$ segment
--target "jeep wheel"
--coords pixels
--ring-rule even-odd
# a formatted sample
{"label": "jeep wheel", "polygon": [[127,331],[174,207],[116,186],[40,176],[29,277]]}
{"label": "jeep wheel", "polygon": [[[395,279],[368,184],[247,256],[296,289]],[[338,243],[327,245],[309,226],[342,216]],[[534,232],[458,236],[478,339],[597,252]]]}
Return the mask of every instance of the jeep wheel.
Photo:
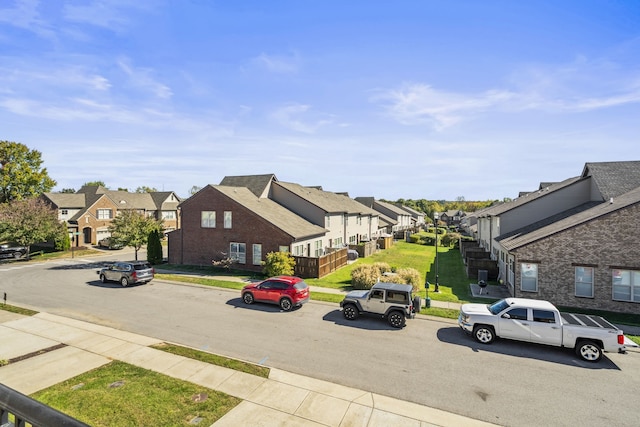
{"label": "jeep wheel", "polygon": [[493,342],[495,338],[494,331],[492,327],[484,325],[476,325],[473,330],[473,337],[479,342],[485,344],[489,344]]}
{"label": "jeep wheel", "polygon": [[350,320],[355,320],[359,317],[359,312],[357,308],[354,304],[348,304],[343,307],[343,315],[345,319]]}
{"label": "jeep wheel", "polygon": [[279,304],[280,308],[284,311],[289,311],[292,309],[293,305],[290,299],[286,298],[282,298],[284,299],[281,299]]}
{"label": "jeep wheel", "polygon": [[406,321],[404,314],[402,312],[395,310],[388,314],[388,323],[393,327],[397,328],[401,328],[405,325]]}
{"label": "jeep wheel", "polygon": [[245,292],[247,293],[243,294],[242,298],[244,302],[244,303],[249,305],[253,303],[254,302],[254,298],[252,294],[249,292]]}

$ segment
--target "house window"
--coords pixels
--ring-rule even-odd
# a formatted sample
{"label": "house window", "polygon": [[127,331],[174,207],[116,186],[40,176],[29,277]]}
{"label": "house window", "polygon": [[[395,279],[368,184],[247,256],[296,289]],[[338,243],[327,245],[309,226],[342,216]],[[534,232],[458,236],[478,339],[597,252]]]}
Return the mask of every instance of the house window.
{"label": "house window", "polygon": [[521,263],[521,291],[536,292],[538,291],[538,268],[537,264],[525,263]]}
{"label": "house window", "polygon": [[230,258],[239,263],[240,264],[246,264],[246,243],[240,243],[230,242]]}
{"label": "house window", "polygon": [[315,257],[319,257],[323,255],[322,242],[322,240],[318,240],[314,242],[315,249],[315,253],[314,251]]}
{"label": "house window", "polygon": [[640,302],[640,271],[628,270],[619,270],[617,269],[612,271],[613,299],[619,301]]}
{"label": "house window", "polygon": [[330,226],[330,215],[326,215],[325,219],[326,227],[326,228],[330,228],[331,224]]}
{"label": "house window", "polygon": [[289,253],[289,247],[287,246],[279,246],[279,252],[288,253]]}
{"label": "house window", "polygon": [[224,211],[224,228],[227,229],[231,229],[232,227],[232,212],[230,211]]}
{"label": "house window", "polygon": [[176,219],[176,215],[175,211],[162,211],[161,214],[161,218],[164,220],[174,220]]}
{"label": "house window", "polygon": [[587,267],[579,266],[575,268],[575,295],[579,297],[585,297],[592,298],[594,295],[594,267]]}
{"label": "house window", "polygon": [[202,211],[201,214],[201,227],[204,228],[215,228],[216,226],[216,212],[214,211]]}
{"label": "house window", "polygon": [[253,265],[261,265],[262,257],[262,245],[260,244],[254,244],[252,245],[253,251]]}
{"label": "house window", "polygon": [[98,209],[97,212],[97,219],[111,219],[112,217],[112,210],[110,209]]}
{"label": "house window", "polygon": [[295,245],[293,248],[293,255],[298,256],[303,256],[304,252],[304,245]]}
{"label": "house window", "polygon": [[64,216],[68,215],[68,210],[66,209],[61,209],[61,215],[65,215]]}

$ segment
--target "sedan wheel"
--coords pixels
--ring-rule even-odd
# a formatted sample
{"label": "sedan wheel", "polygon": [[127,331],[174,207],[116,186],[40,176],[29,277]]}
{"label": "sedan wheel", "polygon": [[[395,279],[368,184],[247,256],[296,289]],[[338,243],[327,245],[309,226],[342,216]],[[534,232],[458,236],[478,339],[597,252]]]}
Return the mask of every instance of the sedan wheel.
{"label": "sedan wheel", "polygon": [[107,280],[104,274],[101,274],[100,277],[100,279],[102,283],[106,283],[107,281]]}
{"label": "sedan wheel", "polygon": [[127,287],[129,283],[128,279],[126,277],[122,277],[120,281],[120,282],[123,287]]}
{"label": "sedan wheel", "polygon": [[405,324],[406,320],[404,314],[398,311],[394,311],[388,315],[388,321],[390,325],[396,328],[402,328]]}
{"label": "sedan wheel", "polygon": [[359,314],[359,312],[357,308],[352,304],[349,304],[344,306],[343,311],[343,315],[345,319],[350,320],[354,320],[358,318]]}
{"label": "sedan wheel", "polygon": [[291,300],[288,299],[288,298],[284,298],[280,300],[280,308],[284,311],[289,311],[291,310],[293,306]]}
{"label": "sedan wheel", "polygon": [[252,294],[249,291],[242,296],[243,301],[247,304],[251,304],[254,302],[254,298]]}

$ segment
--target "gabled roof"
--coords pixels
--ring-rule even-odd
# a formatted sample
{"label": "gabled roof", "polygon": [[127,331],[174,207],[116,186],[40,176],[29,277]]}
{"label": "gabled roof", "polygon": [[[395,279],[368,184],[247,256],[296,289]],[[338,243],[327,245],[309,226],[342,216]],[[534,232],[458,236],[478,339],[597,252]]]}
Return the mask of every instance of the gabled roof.
{"label": "gabled roof", "polygon": [[423,212],[418,211],[408,206],[407,206],[400,204],[396,204],[396,206],[412,215],[412,216],[417,217],[424,216],[427,215]]}
{"label": "gabled roof", "polygon": [[410,215],[408,212],[397,206],[391,203],[385,202],[379,200],[375,200],[374,203],[374,210],[376,204],[381,206],[398,215],[407,216],[405,215]]}
{"label": "gabled roof", "polygon": [[86,203],[86,199],[84,194],[72,193],[55,193],[47,192],[42,195],[45,197],[57,208],[66,208],[73,209],[75,208],[80,209],[84,207]]}
{"label": "gabled roof", "polygon": [[626,193],[640,186],[640,161],[621,161],[617,162],[608,162],[586,163],[582,173],[582,178],[591,176],[595,184],[602,195],[605,201]]}
{"label": "gabled roof", "polygon": [[259,198],[246,187],[240,187],[217,185],[211,185],[210,187],[218,191],[275,226],[295,239],[300,240],[326,234],[327,230],[306,220],[272,200],[267,198]]}
{"label": "gabled roof", "polygon": [[640,187],[637,188],[616,198],[606,202],[589,202],[582,205],[527,226],[506,235],[496,238],[506,250],[513,250],[534,242],[609,214],[615,211],[640,203]]}
{"label": "gabled roof", "polygon": [[269,189],[272,182],[277,181],[277,179],[274,174],[265,174],[261,175],[230,176],[224,177],[220,184],[224,186],[241,187],[247,187],[252,193],[258,197],[268,197]]}
{"label": "gabled roof", "polygon": [[[174,192],[170,191],[168,192],[157,192],[149,193],[154,203],[158,210],[176,210],[178,205],[181,200]],[[175,200],[169,200],[172,195],[174,196]]]}
{"label": "gabled roof", "polygon": [[273,184],[279,186],[294,194],[312,204],[327,213],[341,213],[379,216],[378,212],[370,208],[343,194],[324,191],[314,187],[307,187],[297,184],[278,181]]}
{"label": "gabled roof", "polygon": [[590,179],[583,177],[573,177],[558,183],[555,183],[550,186],[534,192],[529,193],[523,196],[508,202],[503,203],[495,206],[491,206],[481,211],[477,211],[476,213],[478,217],[496,216],[507,212],[521,206],[531,202],[532,201],[544,197],[552,192],[553,192],[576,183],[583,179]]}

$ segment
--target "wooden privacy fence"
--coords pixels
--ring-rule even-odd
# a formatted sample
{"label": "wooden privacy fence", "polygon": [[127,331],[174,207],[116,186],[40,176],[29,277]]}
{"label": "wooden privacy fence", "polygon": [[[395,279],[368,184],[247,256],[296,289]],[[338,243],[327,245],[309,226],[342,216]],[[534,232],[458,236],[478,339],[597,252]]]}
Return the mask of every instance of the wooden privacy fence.
{"label": "wooden privacy fence", "polygon": [[301,257],[295,256],[294,257],[296,263],[295,268],[295,275],[302,278],[321,278],[333,272],[347,264],[347,249],[343,248],[329,253],[318,258]]}

